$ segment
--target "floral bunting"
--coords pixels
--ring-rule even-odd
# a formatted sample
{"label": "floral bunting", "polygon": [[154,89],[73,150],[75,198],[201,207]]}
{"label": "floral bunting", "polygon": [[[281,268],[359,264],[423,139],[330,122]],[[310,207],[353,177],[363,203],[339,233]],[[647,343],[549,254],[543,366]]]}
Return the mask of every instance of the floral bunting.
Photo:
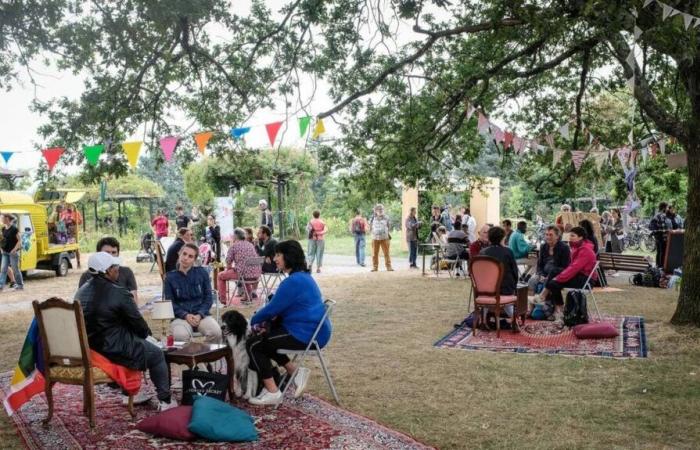
{"label": "floral bunting", "polygon": [[578,173],[583,163],[586,158],[588,153],[585,151],[572,151],[571,153],[572,157],[572,161],[574,165],[576,172]]}
{"label": "floral bunting", "polygon": [[553,149],[553,167],[560,163],[564,153],[564,151],[562,150]]}
{"label": "floral bunting", "polygon": [[547,143],[549,147],[554,148],[554,137],[552,134],[549,134],[545,135],[545,140]]}

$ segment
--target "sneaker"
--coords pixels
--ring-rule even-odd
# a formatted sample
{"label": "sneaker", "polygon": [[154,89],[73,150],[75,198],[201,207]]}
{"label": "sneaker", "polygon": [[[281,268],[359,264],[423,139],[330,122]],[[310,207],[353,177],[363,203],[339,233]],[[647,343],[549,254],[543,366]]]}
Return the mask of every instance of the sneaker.
{"label": "sneaker", "polygon": [[[151,398],[152,397],[144,392],[140,391],[134,396],[133,400],[133,404],[136,405],[141,405],[146,403],[150,401]],[[126,395],[122,395],[122,405],[127,406],[129,397]]]}
{"label": "sneaker", "polygon": [[178,405],[176,400],[172,398],[170,402],[168,402],[160,401],[158,407],[158,411],[161,412],[169,410],[177,407]]}
{"label": "sneaker", "polygon": [[15,286],[14,289],[16,291],[20,291],[24,289],[23,286]]}
{"label": "sneaker", "polygon": [[276,405],[282,402],[283,398],[281,390],[277,389],[279,391],[272,393],[264,389],[257,397],[253,397],[249,399],[249,403],[255,405]]}
{"label": "sneaker", "polygon": [[394,269],[392,268],[387,268],[388,273],[389,272],[394,271]]}
{"label": "sneaker", "polygon": [[375,268],[374,268],[370,270],[372,271],[370,272],[376,272],[379,270]]}
{"label": "sneaker", "polygon": [[307,385],[310,373],[310,369],[302,367],[298,368],[294,378],[294,383],[296,387],[294,394],[294,398],[298,398],[301,397]]}

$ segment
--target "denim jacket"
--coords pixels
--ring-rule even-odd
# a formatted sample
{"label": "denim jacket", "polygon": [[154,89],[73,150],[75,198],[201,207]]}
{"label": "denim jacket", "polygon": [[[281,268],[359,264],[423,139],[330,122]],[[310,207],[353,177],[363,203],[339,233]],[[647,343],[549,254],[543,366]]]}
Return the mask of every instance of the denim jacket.
{"label": "denim jacket", "polygon": [[174,314],[176,318],[184,319],[187,314],[198,314],[202,317],[210,316],[210,310],[213,304],[211,282],[207,271],[202,267],[193,267],[186,273],[176,270],[167,273],[164,284],[164,299],[173,301]]}

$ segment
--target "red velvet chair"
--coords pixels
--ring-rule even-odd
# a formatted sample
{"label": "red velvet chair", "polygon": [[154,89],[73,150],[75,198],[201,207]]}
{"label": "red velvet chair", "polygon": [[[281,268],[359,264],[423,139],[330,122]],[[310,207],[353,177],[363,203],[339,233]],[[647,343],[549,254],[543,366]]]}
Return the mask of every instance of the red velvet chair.
{"label": "red velvet chair", "polygon": [[[504,272],[504,264],[492,256],[478,255],[469,259],[469,275],[471,279],[475,302],[473,331],[473,335],[476,335],[476,330],[482,318],[482,312],[484,308],[493,309],[496,316],[497,337],[500,337],[500,313],[505,305],[515,305],[517,298],[515,295],[501,295],[500,291]],[[512,320],[513,328],[513,332],[517,332],[517,323],[514,316]]]}

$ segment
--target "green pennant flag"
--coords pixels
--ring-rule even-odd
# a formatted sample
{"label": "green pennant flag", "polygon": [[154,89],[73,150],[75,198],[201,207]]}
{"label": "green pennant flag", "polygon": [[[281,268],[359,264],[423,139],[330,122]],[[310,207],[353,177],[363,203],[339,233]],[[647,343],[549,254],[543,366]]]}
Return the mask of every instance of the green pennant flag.
{"label": "green pennant flag", "polygon": [[104,149],[104,145],[100,144],[92,146],[84,146],[83,149],[85,157],[91,165],[96,166],[98,162],[100,156]]}
{"label": "green pennant flag", "polygon": [[307,130],[310,123],[311,117],[309,116],[298,118],[299,122],[300,136],[303,137],[305,136]]}

